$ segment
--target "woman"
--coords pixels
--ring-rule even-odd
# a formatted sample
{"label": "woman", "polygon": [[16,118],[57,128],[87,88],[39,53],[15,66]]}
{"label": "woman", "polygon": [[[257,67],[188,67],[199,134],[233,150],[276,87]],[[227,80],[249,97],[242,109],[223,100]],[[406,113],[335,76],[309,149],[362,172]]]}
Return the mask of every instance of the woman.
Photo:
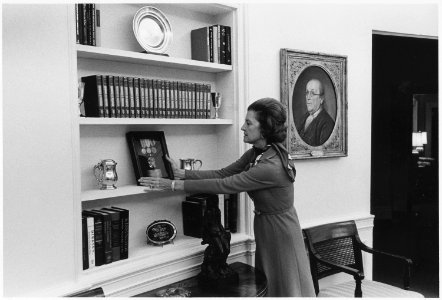
{"label": "woman", "polygon": [[209,193],[216,194],[246,192],[254,202],[255,210],[254,227],[256,247],[255,267],[265,273],[268,283],[268,296],[272,297],[315,296],[309,265],[302,234],[296,211],[293,205],[294,199],[294,191],[293,184],[296,172],[294,167],[289,160],[287,151],[281,143],[286,139],[286,113],[282,104],[277,100],[270,98],[263,98],[251,104],[248,109],[245,121],[241,129],[244,133],[244,142],[252,144],[253,148],[245,152],[239,160],[221,170],[199,171],[193,171],[178,169],[176,164],[169,159],[172,164],[176,178],[185,180],[172,180],[160,178],[142,177],[139,182],[143,185],[162,190],[183,190],[190,193]]}

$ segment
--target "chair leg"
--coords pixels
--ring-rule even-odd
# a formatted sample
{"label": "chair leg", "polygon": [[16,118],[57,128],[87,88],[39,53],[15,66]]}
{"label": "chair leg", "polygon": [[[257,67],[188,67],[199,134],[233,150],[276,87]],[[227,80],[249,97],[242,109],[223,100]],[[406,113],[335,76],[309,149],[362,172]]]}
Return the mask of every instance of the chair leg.
{"label": "chair leg", "polygon": [[361,279],[357,278],[356,281],[355,296],[356,297],[362,297]]}
{"label": "chair leg", "polygon": [[404,267],[404,288],[405,290],[409,290],[410,286],[410,282],[411,272],[412,261],[410,260],[408,260],[406,265]]}

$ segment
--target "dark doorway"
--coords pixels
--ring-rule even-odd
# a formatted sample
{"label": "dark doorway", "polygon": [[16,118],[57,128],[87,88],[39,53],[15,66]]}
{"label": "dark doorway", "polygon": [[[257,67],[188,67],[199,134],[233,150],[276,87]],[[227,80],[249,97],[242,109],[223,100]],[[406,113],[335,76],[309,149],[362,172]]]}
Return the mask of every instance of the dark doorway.
{"label": "dark doorway", "polygon": [[[371,212],[375,217],[373,239],[374,247],[383,250],[406,256],[414,261],[412,277],[411,289],[420,292],[426,297],[439,297],[438,196],[438,170],[439,166],[438,157],[438,40],[433,38],[402,36],[377,33],[373,35],[372,86]],[[373,279],[401,286],[401,268],[374,257],[373,264]],[[398,276],[393,277],[393,270],[399,271]]]}

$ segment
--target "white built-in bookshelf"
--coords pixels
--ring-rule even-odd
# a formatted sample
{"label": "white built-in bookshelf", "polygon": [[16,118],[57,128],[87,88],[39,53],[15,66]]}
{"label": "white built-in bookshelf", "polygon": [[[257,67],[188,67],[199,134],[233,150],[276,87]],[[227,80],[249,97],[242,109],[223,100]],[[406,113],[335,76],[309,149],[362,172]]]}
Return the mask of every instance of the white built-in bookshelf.
{"label": "white built-in bookshelf", "polygon": [[[183,192],[146,192],[144,187],[137,186],[125,134],[130,131],[164,131],[168,150],[172,158],[196,158],[203,161],[203,169],[217,169],[234,161],[243,153],[244,146],[239,135],[244,113],[241,58],[242,48],[242,15],[240,6],[201,3],[195,4],[116,4],[96,4],[100,11],[101,25],[97,30],[97,46],[78,45],[75,41],[75,6],[70,4],[71,49],[73,70],[72,75],[72,90],[76,92],[77,82],[80,77],[99,74],[149,78],[210,84],[213,92],[222,92],[223,102],[220,111],[220,119],[168,119],[128,118],[89,118],[73,115],[75,156],[76,212],[76,257],[79,280],[99,285],[113,278],[143,273],[147,276],[163,276],[161,266],[165,264],[183,269],[190,266],[189,256],[193,264],[198,263],[206,246],[201,245],[201,239],[184,236],[182,228],[181,203],[187,195]],[[81,210],[115,206],[128,209],[130,213],[129,230],[129,259],[85,270],[82,269]],[[144,49],[138,44],[132,30],[132,19],[138,9],[149,5],[158,8],[166,15],[172,27],[173,39],[167,51],[168,56],[141,53]],[[228,65],[192,60],[190,34],[191,30],[214,24],[223,24],[232,27],[232,65]],[[250,208],[241,193],[238,205],[238,232],[232,235],[232,255],[243,256],[250,240]],[[155,220],[168,220],[174,223],[178,232],[173,244],[155,246],[146,244],[145,231],[147,226]],[[115,159],[118,177],[117,190],[99,190],[93,171],[94,165],[106,158]]]}

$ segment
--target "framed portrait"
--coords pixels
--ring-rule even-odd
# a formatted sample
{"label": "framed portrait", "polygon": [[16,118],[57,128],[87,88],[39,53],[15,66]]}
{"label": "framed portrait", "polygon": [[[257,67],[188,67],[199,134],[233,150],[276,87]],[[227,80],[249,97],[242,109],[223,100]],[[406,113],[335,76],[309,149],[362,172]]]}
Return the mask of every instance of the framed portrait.
{"label": "framed portrait", "polygon": [[281,100],[287,109],[287,136],[286,145],[291,159],[303,159],[347,156],[347,57],[338,55],[332,55],[286,49],[281,49],[280,54],[281,86]]}
{"label": "framed portrait", "polygon": [[164,132],[160,131],[134,131],[126,133],[126,136],[132,161],[137,182],[139,186],[138,179],[141,177],[157,177],[173,179],[173,172],[172,167],[165,157],[169,155],[165,138]]}

